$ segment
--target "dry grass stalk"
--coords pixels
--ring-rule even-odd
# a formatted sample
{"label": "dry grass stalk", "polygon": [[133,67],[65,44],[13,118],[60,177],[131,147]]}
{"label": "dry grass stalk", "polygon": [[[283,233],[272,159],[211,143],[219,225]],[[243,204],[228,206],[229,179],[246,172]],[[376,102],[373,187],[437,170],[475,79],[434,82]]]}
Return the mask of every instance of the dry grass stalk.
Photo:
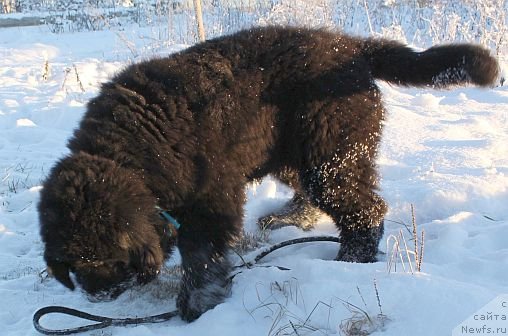
{"label": "dry grass stalk", "polygon": [[76,80],[79,86],[80,90],[84,93],[85,91],[84,87],[79,75],[77,68],[75,64],[73,64],[74,72],[75,72]]}
{"label": "dry grass stalk", "polygon": [[420,252],[418,261],[417,266],[417,271],[420,272],[421,272],[421,268],[423,260],[424,248],[424,242],[425,232],[426,231],[422,230],[421,235],[421,241]]}
{"label": "dry grass stalk", "polygon": [[[387,239],[387,251],[391,251],[390,257],[387,261],[387,270],[390,274],[393,266],[393,272],[397,272],[397,259],[399,259],[403,270],[403,272],[407,272],[406,263],[409,265],[409,272],[414,273],[413,263],[412,263],[410,255],[413,254],[413,251],[409,250],[405,236],[403,230],[401,229],[398,235],[390,235]],[[405,248],[401,249],[401,244],[403,244]],[[392,240],[394,244],[390,245]]]}
{"label": "dry grass stalk", "polygon": [[271,319],[272,323],[268,332],[268,336],[295,335],[306,335],[315,333],[325,335],[329,334],[329,328],[318,327],[312,322],[313,316],[323,316],[321,309],[323,307],[328,310],[328,316],[330,316],[332,306],[321,301],[317,302],[309,314],[302,315],[301,311],[306,312],[307,310],[297,279],[293,278],[282,282],[275,281],[270,283],[269,294],[265,299],[257,286],[256,289],[257,296],[260,304],[252,309],[248,309],[249,314],[253,315],[256,311],[266,311],[263,316]]}
{"label": "dry grass stalk", "polygon": [[415,260],[416,262],[419,260],[418,253],[418,239],[417,232],[415,215],[414,208],[413,204],[411,204],[411,208],[412,224],[413,232],[414,248]]}
{"label": "dry grass stalk", "polygon": [[371,317],[367,312],[367,306],[363,297],[358,287],[357,288],[359,294],[365,306],[365,310],[364,310],[353,304],[347,301],[339,299],[352,314],[350,318],[343,320],[339,326],[340,333],[345,336],[366,336],[371,334],[384,328],[385,324],[389,320],[387,316],[383,314],[379,292],[375,278],[374,280],[374,286],[379,312],[375,317]]}
{"label": "dry grass stalk", "polygon": [[[374,281],[374,286],[379,310],[381,311],[375,317],[371,317],[367,312],[367,311],[345,300],[339,299],[351,313],[351,317],[342,321],[339,326],[340,334],[346,336],[367,336],[383,328],[388,320],[388,317],[382,313],[381,305],[378,288],[375,279]],[[367,309],[365,301],[358,287],[356,287],[362,300]]]}
{"label": "dry grass stalk", "polygon": [[50,74],[50,70],[49,61],[46,59],[44,63],[42,78],[45,82],[46,81],[49,79]]}
{"label": "dry grass stalk", "polygon": [[382,309],[381,302],[377,285],[376,279],[374,279],[374,287],[376,295],[378,306],[379,310],[381,315],[384,315]]}
{"label": "dry grass stalk", "polygon": [[[387,253],[389,257],[387,261],[387,269],[389,273],[393,271],[397,273],[397,259],[399,259],[404,272],[407,272],[406,263],[409,265],[409,270],[413,275],[415,272],[421,272],[424,250],[424,230],[422,230],[421,236],[419,239],[415,215],[414,207],[411,203],[412,230],[411,232],[414,243],[414,250],[409,250],[406,238],[402,229],[400,230],[398,235],[390,235],[387,239]],[[413,268],[413,262],[415,266]]]}
{"label": "dry grass stalk", "polygon": [[261,230],[261,231],[253,233],[243,231],[239,238],[235,242],[234,247],[234,251],[240,256],[252,251],[261,247],[268,242],[269,237],[271,230]]}

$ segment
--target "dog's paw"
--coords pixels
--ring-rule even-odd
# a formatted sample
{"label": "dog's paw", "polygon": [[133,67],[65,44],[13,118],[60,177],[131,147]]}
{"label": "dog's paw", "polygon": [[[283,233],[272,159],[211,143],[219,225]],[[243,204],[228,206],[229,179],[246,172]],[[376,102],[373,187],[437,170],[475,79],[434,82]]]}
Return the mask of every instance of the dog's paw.
{"label": "dog's paw", "polygon": [[192,322],[201,316],[205,312],[210,309],[223,302],[225,298],[230,292],[230,285],[222,286],[217,283],[210,283],[201,288],[189,288],[183,283],[180,293],[177,299],[177,308],[182,319],[188,322]]}
{"label": "dog's paw", "polygon": [[373,251],[371,250],[359,248],[355,249],[349,248],[345,248],[342,246],[339,251],[338,256],[337,254],[336,260],[341,261],[347,262],[362,263],[372,263],[377,261],[377,249]]}
{"label": "dog's paw", "polygon": [[258,220],[258,225],[262,230],[267,229],[277,229],[286,226],[296,226],[303,230],[309,230],[313,229],[322,213],[319,209],[315,207],[303,196],[299,194],[295,194],[295,196],[280,209],[278,211],[263,217]]}
{"label": "dog's paw", "polygon": [[297,217],[299,216],[289,215],[270,214],[270,215],[265,216],[258,219],[258,227],[262,230],[273,230],[281,228],[287,226],[295,226],[300,228],[305,231],[313,229],[316,222],[315,218],[311,218],[303,216]]}
{"label": "dog's paw", "polygon": [[265,230],[269,229],[271,230],[276,228],[279,224],[277,220],[277,216],[276,216],[272,214],[270,215],[269,215],[259,218],[257,222],[258,226],[261,230]]}
{"label": "dog's paw", "polygon": [[177,299],[177,307],[179,314],[182,319],[183,320],[187,322],[191,322],[197,319],[203,312],[196,309],[192,307],[191,306],[189,302],[189,295],[190,294],[185,291],[181,291]]}

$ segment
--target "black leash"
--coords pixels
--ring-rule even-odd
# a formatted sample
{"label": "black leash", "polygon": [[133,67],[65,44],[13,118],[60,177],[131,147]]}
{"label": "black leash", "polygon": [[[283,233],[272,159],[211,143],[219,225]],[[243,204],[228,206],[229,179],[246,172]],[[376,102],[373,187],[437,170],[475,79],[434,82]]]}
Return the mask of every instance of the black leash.
{"label": "black leash", "polygon": [[[70,308],[59,306],[47,306],[36,311],[33,317],[33,323],[35,328],[39,333],[47,335],[68,335],[105,328],[111,326],[118,326],[135,325],[149,323],[158,323],[167,321],[179,314],[177,310],[157,315],[137,318],[113,318],[94,315]],[[68,315],[92,321],[98,322],[79,327],[64,329],[48,329],[40,325],[40,319],[46,315],[55,313]],[[276,250],[286,246],[309,242],[321,242],[325,241],[336,242],[340,242],[338,237],[328,236],[309,237],[299,238],[282,242],[274,245],[256,256],[253,261],[236,267],[251,267],[264,257]],[[280,266],[279,269],[288,270]]]}
{"label": "black leash", "polygon": [[340,243],[340,239],[338,237],[330,236],[315,236],[309,237],[298,238],[282,242],[274,245],[268,249],[262,252],[254,258],[254,261],[249,263],[249,266],[253,266],[255,264],[260,260],[269,254],[278,249],[291,245],[309,242],[324,242],[326,241]]}

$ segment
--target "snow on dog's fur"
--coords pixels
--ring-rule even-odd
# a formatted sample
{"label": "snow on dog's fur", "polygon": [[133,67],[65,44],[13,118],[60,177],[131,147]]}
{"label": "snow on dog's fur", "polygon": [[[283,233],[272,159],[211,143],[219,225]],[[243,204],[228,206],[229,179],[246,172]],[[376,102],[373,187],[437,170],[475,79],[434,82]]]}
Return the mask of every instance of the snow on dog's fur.
{"label": "snow on dog's fur", "polygon": [[[376,193],[377,177],[375,162],[384,112],[376,78],[400,85],[445,87],[458,84],[471,83],[483,86],[492,85],[498,74],[498,64],[485,49],[470,45],[438,46],[418,53],[394,41],[355,38],[328,31],[290,28],[268,27],[248,30],[202,43],[171,56],[132,65],[103,86],[100,95],[89,102],[87,112],[69,143],[71,154],[56,164],[44,184],[39,207],[41,230],[48,267],[59,281],[71,289],[76,288],[68,273],[73,272],[79,285],[91,295],[116,297],[136,279],[142,284],[154,278],[176,242],[182,256],[183,282],[177,303],[182,318],[191,322],[227,296],[230,265],[227,259],[228,249],[239,235],[242,222],[245,183],[268,174],[281,175],[308,203],[326,213],[333,219],[341,233],[342,244],[337,259],[352,262],[375,262],[386,206]],[[177,234],[159,215],[157,206],[166,210],[182,225]]]}

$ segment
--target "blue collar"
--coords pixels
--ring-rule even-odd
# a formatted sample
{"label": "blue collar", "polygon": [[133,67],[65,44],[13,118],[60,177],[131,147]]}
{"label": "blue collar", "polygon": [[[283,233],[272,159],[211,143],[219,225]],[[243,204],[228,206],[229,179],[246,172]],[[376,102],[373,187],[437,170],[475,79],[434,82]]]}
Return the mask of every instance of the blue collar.
{"label": "blue collar", "polygon": [[162,209],[158,206],[156,206],[156,208],[159,212],[159,214],[162,218],[166,220],[167,224],[168,224],[172,225],[176,232],[177,231],[180,229],[181,225],[174,217],[170,215],[168,211]]}

